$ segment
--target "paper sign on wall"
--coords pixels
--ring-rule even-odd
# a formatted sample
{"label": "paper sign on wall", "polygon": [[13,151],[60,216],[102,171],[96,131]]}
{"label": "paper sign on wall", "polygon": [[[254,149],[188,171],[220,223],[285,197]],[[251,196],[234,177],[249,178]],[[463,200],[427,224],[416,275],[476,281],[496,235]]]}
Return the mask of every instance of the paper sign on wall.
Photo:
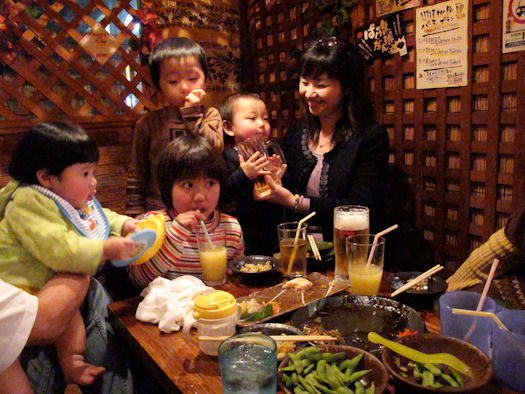
{"label": "paper sign on wall", "polygon": [[503,0],[503,17],[502,52],[505,53],[525,50],[525,0]]}
{"label": "paper sign on wall", "polygon": [[417,89],[423,89],[462,86],[467,86],[468,80],[468,0],[454,0],[416,9],[416,37]]}
{"label": "paper sign on wall", "polygon": [[85,35],[83,39],[80,42],[80,46],[93,57],[94,60],[103,65],[116,51],[119,46],[119,41],[106,31],[98,22],[89,33]]}

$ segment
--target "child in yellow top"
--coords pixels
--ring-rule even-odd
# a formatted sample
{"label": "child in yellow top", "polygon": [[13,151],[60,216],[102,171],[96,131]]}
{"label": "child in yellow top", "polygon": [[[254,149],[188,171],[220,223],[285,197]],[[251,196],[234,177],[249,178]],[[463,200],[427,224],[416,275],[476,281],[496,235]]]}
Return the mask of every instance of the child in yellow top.
{"label": "child in yellow top", "polygon": [[[97,184],[94,174],[99,153],[94,141],[80,128],[63,123],[44,123],[34,127],[26,133],[15,150],[9,164],[9,173],[13,179],[0,193],[0,278],[6,282],[35,294],[58,272],[65,272],[94,275],[102,261],[128,259],[137,247],[132,239],[119,236],[136,230],[136,220],[102,208],[94,196]],[[103,373],[105,369],[84,362],[86,334],[80,311],[75,312],[63,334],[55,344],[58,356],[66,381],[84,385],[92,384],[97,376]]]}
{"label": "child in yellow top", "polygon": [[183,37],[165,39],[155,47],[149,58],[149,67],[151,78],[155,86],[162,94],[168,105],[164,108],[146,113],[137,123],[135,128],[130,166],[128,176],[126,214],[136,215],[152,210],[165,208],[161,198],[157,178],[158,158],[163,149],[176,137],[186,134],[198,134],[206,138],[220,152],[223,148],[223,134],[222,123],[218,110],[212,107],[206,109],[203,104],[205,93],[208,70],[206,54],[200,45],[193,40]]}

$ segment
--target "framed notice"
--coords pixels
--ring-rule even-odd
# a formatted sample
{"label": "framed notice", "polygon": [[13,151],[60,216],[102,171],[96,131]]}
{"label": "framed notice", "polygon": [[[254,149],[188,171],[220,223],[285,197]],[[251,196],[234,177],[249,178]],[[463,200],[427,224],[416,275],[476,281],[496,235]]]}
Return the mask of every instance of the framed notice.
{"label": "framed notice", "polygon": [[525,50],[525,0],[503,0],[503,7],[502,52],[505,53]]}
{"label": "framed notice", "polygon": [[468,81],[468,0],[454,0],[416,9],[416,54],[417,88],[421,89],[466,86]]}
{"label": "framed notice", "polygon": [[382,16],[388,14],[393,13],[414,7],[420,5],[420,0],[376,0],[376,16]]}

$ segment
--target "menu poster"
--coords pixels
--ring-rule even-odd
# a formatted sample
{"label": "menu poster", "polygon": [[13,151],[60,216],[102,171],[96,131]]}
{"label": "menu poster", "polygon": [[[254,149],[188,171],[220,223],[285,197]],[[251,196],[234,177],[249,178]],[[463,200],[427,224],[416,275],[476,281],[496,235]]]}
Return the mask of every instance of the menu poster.
{"label": "menu poster", "polygon": [[468,0],[453,0],[422,8],[416,9],[416,53],[417,89],[441,88],[445,87],[466,86],[468,81]]}
{"label": "menu poster", "polygon": [[356,43],[361,52],[367,60],[393,54],[398,52],[402,55],[406,55],[407,51],[405,37],[400,20],[399,14],[395,14],[384,18],[377,22],[372,23],[357,30],[356,35],[357,39]]}
{"label": "menu poster", "polygon": [[503,18],[502,51],[504,53],[520,51],[525,49],[525,0],[503,0]]}
{"label": "menu poster", "polygon": [[376,5],[376,15],[379,17],[388,14],[393,13],[414,7],[420,5],[420,0],[377,0]]}
{"label": "menu poster", "polygon": [[79,43],[82,48],[93,57],[93,59],[102,65],[115,53],[121,43],[104,29],[101,24],[97,23],[88,34],[87,33]]}

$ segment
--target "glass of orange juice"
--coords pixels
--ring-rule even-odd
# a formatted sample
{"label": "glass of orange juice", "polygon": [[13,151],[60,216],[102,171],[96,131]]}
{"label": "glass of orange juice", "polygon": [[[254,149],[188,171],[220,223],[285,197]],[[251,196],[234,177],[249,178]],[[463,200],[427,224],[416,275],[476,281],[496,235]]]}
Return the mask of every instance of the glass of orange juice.
{"label": "glass of orange juice", "polygon": [[[385,243],[384,237],[378,237],[376,244],[374,246],[374,234],[368,235],[357,235],[347,238],[346,242],[347,262],[348,272],[351,290],[354,295],[365,295],[370,296],[378,294],[383,272],[384,261]],[[372,252],[373,254],[369,265],[368,263],[369,257]]]}
{"label": "glass of orange juice", "polygon": [[199,257],[203,275],[203,281],[209,286],[214,286],[224,284],[226,281],[227,265],[226,239],[224,231],[216,231],[212,234],[208,234],[199,231],[197,234]]}

